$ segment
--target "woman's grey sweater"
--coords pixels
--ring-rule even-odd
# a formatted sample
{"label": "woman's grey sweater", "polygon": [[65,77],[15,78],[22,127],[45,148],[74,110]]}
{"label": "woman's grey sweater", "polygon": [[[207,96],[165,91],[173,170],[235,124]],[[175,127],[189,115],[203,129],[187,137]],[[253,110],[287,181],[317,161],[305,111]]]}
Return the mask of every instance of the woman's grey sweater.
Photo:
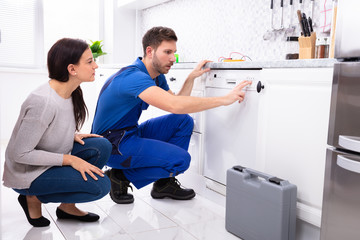
{"label": "woman's grey sweater", "polygon": [[18,189],[24,189],[29,188],[32,182],[41,174],[51,167],[56,166],[61,166],[63,162],[63,154],[69,154],[73,148],[75,129],[75,122],[73,110],[72,98],[66,99],[59,96],[50,86],[48,82],[38,88],[30,94],[22,105],[19,117],[14,128],[6,150],[3,179],[5,186]]}

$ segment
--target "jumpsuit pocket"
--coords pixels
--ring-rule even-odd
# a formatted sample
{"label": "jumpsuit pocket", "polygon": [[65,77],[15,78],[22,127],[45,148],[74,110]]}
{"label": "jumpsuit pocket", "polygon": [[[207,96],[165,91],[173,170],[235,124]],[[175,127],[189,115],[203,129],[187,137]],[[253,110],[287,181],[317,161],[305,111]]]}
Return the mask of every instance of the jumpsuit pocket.
{"label": "jumpsuit pocket", "polygon": [[102,136],[103,136],[109,140],[112,145],[112,150],[111,154],[114,155],[123,155],[119,150],[119,145],[124,137],[126,133],[126,130],[109,130],[102,134]]}

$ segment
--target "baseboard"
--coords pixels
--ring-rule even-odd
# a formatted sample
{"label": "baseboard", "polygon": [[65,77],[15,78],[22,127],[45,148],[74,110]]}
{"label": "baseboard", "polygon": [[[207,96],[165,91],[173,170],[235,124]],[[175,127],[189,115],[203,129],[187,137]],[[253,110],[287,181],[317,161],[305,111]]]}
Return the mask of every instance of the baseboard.
{"label": "baseboard", "polygon": [[297,202],[297,218],[298,218],[315,226],[320,228],[321,224],[321,209],[316,208],[299,202]]}

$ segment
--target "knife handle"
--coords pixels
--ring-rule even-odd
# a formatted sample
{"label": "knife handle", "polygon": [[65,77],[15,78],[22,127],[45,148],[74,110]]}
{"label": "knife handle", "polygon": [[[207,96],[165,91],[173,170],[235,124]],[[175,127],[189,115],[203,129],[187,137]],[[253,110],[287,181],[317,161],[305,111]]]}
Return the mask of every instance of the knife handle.
{"label": "knife handle", "polygon": [[305,37],[307,37],[308,36],[306,28],[306,24],[304,19],[301,19],[301,25],[303,30],[304,36]]}
{"label": "knife handle", "polygon": [[281,0],[280,3],[280,7],[283,7],[283,0]]}
{"label": "knife handle", "polygon": [[299,22],[301,22],[302,16],[301,15],[301,11],[299,10],[297,10],[297,14]]}
{"label": "knife handle", "polygon": [[290,5],[293,5],[293,0],[290,0]]}
{"label": "knife handle", "polygon": [[273,9],[273,0],[271,0],[270,9]]}
{"label": "knife handle", "polygon": [[304,35],[305,34],[303,25],[302,20],[301,11],[299,10],[297,10],[297,14],[299,23],[300,25],[301,31]]}
{"label": "knife handle", "polygon": [[308,20],[310,31],[313,32],[312,20],[310,16],[308,19]]}

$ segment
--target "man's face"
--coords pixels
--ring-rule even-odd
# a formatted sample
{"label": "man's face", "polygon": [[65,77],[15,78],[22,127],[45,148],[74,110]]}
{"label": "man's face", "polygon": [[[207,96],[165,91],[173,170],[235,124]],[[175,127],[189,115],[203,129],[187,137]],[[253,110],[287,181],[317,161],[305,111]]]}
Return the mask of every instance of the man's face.
{"label": "man's face", "polygon": [[174,55],[176,51],[176,41],[163,41],[154,52],[153,55],[152,62],[154,70],[161,74],[165,74],[168,73],[171,67],[176,60],[176,59]]}

